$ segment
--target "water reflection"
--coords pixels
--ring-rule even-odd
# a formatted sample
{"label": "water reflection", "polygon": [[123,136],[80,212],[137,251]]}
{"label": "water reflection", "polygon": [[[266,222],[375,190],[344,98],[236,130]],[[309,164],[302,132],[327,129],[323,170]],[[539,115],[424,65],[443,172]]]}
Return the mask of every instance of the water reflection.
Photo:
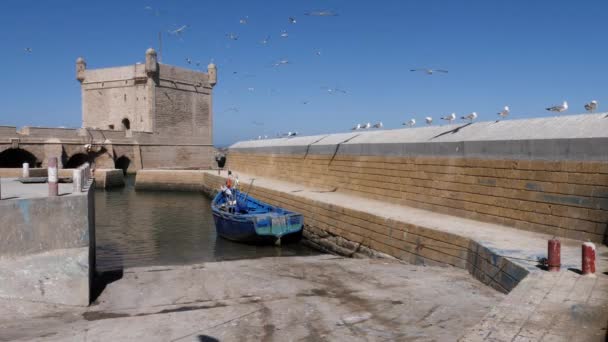
{"label": "water reflection", "polygon": [[199,262],[275,256],[310,255],[318,252],[300,244],[285,245],[281,247],[267,246],[253,246],[236,243],[217,237],[210,208],[210,200],[200,193],[180,192],[134,192],[134,177],[127,177],[127,187],[115,190],[96,192],[96,228],[97,250],[97,269],[100,271],[139,266],[189,264]]}

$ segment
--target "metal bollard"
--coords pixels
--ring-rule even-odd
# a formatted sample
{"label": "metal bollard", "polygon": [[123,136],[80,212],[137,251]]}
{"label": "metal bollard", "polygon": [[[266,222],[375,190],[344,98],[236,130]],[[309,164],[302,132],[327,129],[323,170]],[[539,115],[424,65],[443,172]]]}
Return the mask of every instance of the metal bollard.
{"label": "metal bollard", "polygon": [[590,242],[585,242],[582,246],[582,275],[588,275],[593,276],[595,273],[596,249],[596,245]]}
{"label": "metal bollard", "polygon": [[48,176],[49,192],[49,196],[58,196],[58,171],[57,166],[58,162],[57,157],[52,157],[48,159]]}
{"label": "metal bollard", "polygon": [[561,262],[561,244],[559,240],[554,238],[548,241],[548,271],[553,272],[557,272],[560,270]]}
{"label": "metal bollard", "polygon": [[73,182],[73,193],[77,193],[82,191],[83,184],[82,179],[82,170],[78,168],[73,170],[72,180]]}
{"label": "metal bollard", "polygon": [[22,166],[22,178],[29,178],[30,176],[29,167],[29,163],[23,163]]}

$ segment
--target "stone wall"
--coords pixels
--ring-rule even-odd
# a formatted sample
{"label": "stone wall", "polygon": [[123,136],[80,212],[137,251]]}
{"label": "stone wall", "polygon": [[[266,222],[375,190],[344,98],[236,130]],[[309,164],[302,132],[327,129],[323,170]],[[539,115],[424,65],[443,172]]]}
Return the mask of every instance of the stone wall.
{"label": "stone wall", "polygon": [[[608,151],[605,147],[608,140],[608,119],[605,114],[596,114],[544,119],[516,120],[497,123],[477,123],[470,125],[408,129],[256,141],[237,143],[230,148],[228,165],[233,170],[351,193],[361,196],[532,231],[583,240],[605,241],[608,219]],[[517,138],[507,140],[510,135]]]}

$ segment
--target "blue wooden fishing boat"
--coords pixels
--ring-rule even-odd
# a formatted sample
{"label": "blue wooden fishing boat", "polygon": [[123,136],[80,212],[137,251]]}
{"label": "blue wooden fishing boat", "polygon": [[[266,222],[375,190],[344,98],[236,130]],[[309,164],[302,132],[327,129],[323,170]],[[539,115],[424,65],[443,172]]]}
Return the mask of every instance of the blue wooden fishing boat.
{"label": "blue wooden fishing boat", "polygon": [[299,214],[260,201],[236,189],[223,189],[215,197],[211,205],[217,233],[220,237],[239,242],[258,244],[264,244],[273,243],[278,245],[282,243],[298,241],[302,237],[303,216]]}

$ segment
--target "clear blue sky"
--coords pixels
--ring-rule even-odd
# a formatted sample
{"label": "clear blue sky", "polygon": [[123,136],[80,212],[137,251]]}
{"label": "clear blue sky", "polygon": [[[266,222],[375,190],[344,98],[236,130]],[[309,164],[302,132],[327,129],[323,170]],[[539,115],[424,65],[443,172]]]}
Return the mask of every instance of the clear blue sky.
{"label": "clear blue sky", "polygon": [[[518,1],[354,1],[350,0],[300,1],[177,1],[49,1],[5,0],[0,3],[0,104],[0,125],[80,127],[81,107],[79,84],[75,79],[74,63],[77,56],[84,56],[90,68],[126,65],[143,60],[147,47],[158,47],[158,31],[164,32],[163,63],[189,67],[184,58],[189,57],[205,66],[213,59],[218,66],[219,80],[214,92],[215,144],[224,145],[238,140],[296,130],[303,134],[344,131],[359,122],[382,120],[387,128],[395,128],[414,116],[420,121],[428,114],[436,118],[453,112],[462,115],[476,110],[482,120],[494,120],[502,106],[510,104],[513,118],[550,115],[543,108],[568,99],[571,114],[583,112],[583,104],[593,99],[599,100],[601,110],[608,107],[608,25],[608,1]],[[448,68],[450,74],[429,76],[408,71],[416,67]],[[304,16],[305,12],[326,9],[339,13],[334,17]],[[181,38],[170,36],[166,31],[189,24]],[[320,87],[340,88],[348,93],[331,94]],[[288,59],[290,64],[278,67],[271,65],[281,59]],[[240,36],[236,42],[225,35],[232,32]],[[258,43],[268,35],[270,39],[266,46]],[[289,38],[280,38],[281,30],[287,30]],[[239,19],[247,16],[248,24],[239,24]],[[289,16],[296,17],[297,24],[288,23]]]}

